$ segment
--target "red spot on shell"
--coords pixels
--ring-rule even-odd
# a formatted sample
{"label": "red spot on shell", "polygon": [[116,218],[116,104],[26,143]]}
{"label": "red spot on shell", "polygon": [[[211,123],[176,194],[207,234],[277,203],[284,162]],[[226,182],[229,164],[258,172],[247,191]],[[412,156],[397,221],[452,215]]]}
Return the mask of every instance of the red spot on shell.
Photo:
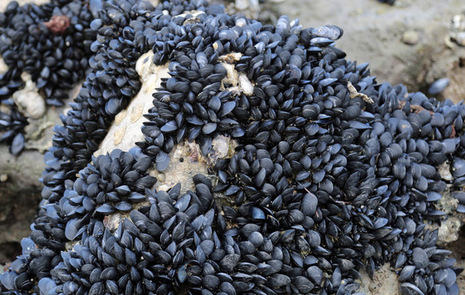
{"label": "red spot on shell", "polygon": [[70,25],[70,21],[68,17],[67,16],[59,15],[55,15],[51,17],[51,18],[48,22],[44,22],[44,25],[54,34],[63,34]]}

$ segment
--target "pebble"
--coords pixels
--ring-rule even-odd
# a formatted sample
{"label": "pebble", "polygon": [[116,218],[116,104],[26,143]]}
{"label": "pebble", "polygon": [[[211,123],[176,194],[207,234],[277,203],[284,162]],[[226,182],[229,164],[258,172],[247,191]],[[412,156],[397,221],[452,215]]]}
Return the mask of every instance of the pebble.
{"label": "pebble", "polygon": [[8,175],[6,174],[0,174],[0,182],[6,182],[8,179]]}
{"label": "pebble", "polygon": [[419,34],[415,31],[407,30],[409,31],[404,32],[402,36],[402,42],[403,42],[408,45],[414,45],[418,43],[419,39]]}
{"label": "pebble", "polygon": [[460,46],[465,46],[465,32],[451,32],[450,34],[450,38],[457,44]]}
{"label": "pebble", "polygon": [[45,101],[42,97],[38,92],[38,90],[30,78],[23,78],[26,82],[25,88],[17,91],[13,93],[12,97],[21,112],[27,117],[34,119],[39,119],[43,117],[46,111],[46,106]]}

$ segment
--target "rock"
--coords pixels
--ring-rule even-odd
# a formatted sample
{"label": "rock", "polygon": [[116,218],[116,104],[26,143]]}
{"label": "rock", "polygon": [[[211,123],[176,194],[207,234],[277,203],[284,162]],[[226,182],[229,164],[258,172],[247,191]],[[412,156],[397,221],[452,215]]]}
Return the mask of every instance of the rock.
{"label": "rock", "polygon": [[459,201],[450,194],[449,186],[442,195],[442,198],[438,202],[437,208],[445,213],[446,215],[441,221],[440,225],[436,224],[432,224],[427,226],[432,230],[438,230],[438,245],[446,245],[449,243],[457,241],[459,239],[461,226],[464,223],[465,219],[456,213],[456,209],[459,203]]}
{"label": "rock", "polygon": [[244,10],[248,8],[249,6],[249,0],[236,0],[235,3],[236,8],[239,10]]}
{"label": "rock", "polygon": [[[127,111],[123,111],[115,121],[116,128],[114,131],[112,140],[111,145],[121,147],[118,145],[124,146],[124,141],[128,136],[124,135],[132,135],[132,132],[128,128],[127,124],[138,122],[134,125],[139,126],[141,121],[137,121],[142,118],[141,114],[144,113],[143,107],[139,104],[131,104]],[[384,294],[396,294],[395,290],[399,291],[398,290],[398,285],[391,284],[391,280],[395,281],[395,273],[391,271],[393,276],[389,275],[390,280],[387,284],[383,279],[383,283],[388,286],[391,290],[385,292],[380,292],[380,290],[375,287],[374,289],[370,289],[373,293]],[[282,276],[282,277],[275,276],[272,278],[276,281],[276,286],[279,286],[283,284],[287,284],[291,281],[286,277]],[[248,86],[247,79],[239,83],[240,86],[244,85]],[[418,43],[418,33],[417,35],[417,41],[411,45]],[[171,159],[177,159],[171,155],[170,156]],[[384,270],[382,270],[376,273],[383,273]],[[164,177],[164,179],[171,179],[168,177]],[[402,38],[402,41],[409,44],[403,40],[405,38]],[[178,172],[177,168],[174,170]],[[393,287],[395,291],[392,291]],[[375,281],[377,280],[375,276]],[[378,282],[379,284],[379,277]]]}
{"label": "rock", "polygon": [[450,34],[450,38],[457,44],[461,46],[465,46],[465,32],[455,32]]}
{"label": "rock", "polygon": [[33,83],[29,74],[23,73],[22,78],[26,82],[26,86],[22,89],[15,92],[12,96],[19,109],[24,115],[33,119],[39,119],[45,114],[46,110],[46,106],[43,97],[39,94],[34,82]]}
{"label": "rock", "polygon": [[[110,128],[108,134],[102,142],[99,149],[94,154],[95,158],[96,156],[108,153],[117,148],[122,150],[127,151],[134,146],[136,142],[145,140],[139,127],[148,119],[141,115],[148,113],[148,109],[152,106],[153,96],[152,97],[153,89],[159,88],[163,78],[169,78],[169,64],[161,66],[157,66],[152,63],[154,52],[149,52],[142,55],[136,64],[136,70],[140,76],[140,79],[143,83],[141,89],[131,102],[127,108],[116,115],[114,122]],[[217,161],[231,156],[237,143],[228,137],[219,135],[212,142],[212,152],[207,157],[202,155],[199,145],[195,143],[185,142],[176,146],[169,155],[170,160],[167,169],[161,172],[151,168],[150,175],[156,177],[158,180],[154,187],[158,191],[167,191],[179,183],[181,184],[181,194],[189,190],[195,190],[195,185],[193,181],[193,176],[199,173],[208,176],[208,168],[213,166]],[[244,87],[244,82],[234,69],[232,69],[235,78],[230,81],[235,86],[233,91],[242,92],[246,92],[248,88]],[[118,227],[120,220],[128,216],[116,213],[107,217],[115,229]]]}
{"label": "rock", "polygon": [[141,77],[143,84],[142,88],[126,109],[122,111],[116,116],[114,124],[111,127],[106,137],[100,146],[100,149],[95,152],[95,156],[109,152],[116,148],[126,151],[130,149],[136,141],[143,141],[144,137],[139,127],[147,120],[142,114],[146,114],[151,105],[153,89],[160,87],[162,78],[169,78],[168,70],[168,65],[160,66],[156,66],[152,63],[153,53],[146,53],[140,57],[136,65],[136,70]]}
{"label": "rock", "polygon": [[463,12],[461,13],[453,16],[450,23],[450,32],[449,36],[450,40],[455,42],[457,45],[461,46],[465,46],[465,13]]}
{"label": "rock", "polygon": [[230,12],[232,12],[244,15],[249,18],[251,17],[256,18],[259,16],[260,8],[259,1],[257,0],[235,0],[235,2],[231,3],[231,7],[229,8]]}
{"label": "rock", "polygon": [[408,45],[413,45],[417,44],[419,40],[419,36],[417,32],[408,30],[410,31],[403,32],[405,33],[402,36],[402,42],[403,42]]}
{"label": "rock", "polygon": [[441,222],[441,225],[438,230],[438,243],[441,244],[446,244],[458,240],[462,223],[459,218],[454,217],[450,217],[444,221]]}

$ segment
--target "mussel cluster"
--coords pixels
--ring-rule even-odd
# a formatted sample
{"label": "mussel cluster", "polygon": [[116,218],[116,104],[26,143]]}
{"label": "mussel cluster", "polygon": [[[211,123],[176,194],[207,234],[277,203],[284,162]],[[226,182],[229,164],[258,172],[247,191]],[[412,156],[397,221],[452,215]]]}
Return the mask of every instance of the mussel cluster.
{"label": "mussel cluster", "polygon": [[[88,59],[91,54],[90,46],[96,37],[96,32],[88,27],[94,18],[85,1],[52,0],[51,3],[41,5],[27,4],[20,7],[16,1],[10,2],[5,12],[0,14],[0,54],[8,67],[7,71],[0,76],[0,104],[9,111],[0,111],[0,143],[10,144],[10,152],[16,156],[24,149],[24,128],[27,124],[27,118],[19,111],[15,102],[11,97],[14,92],[24,87],[25,83],[21,76],[23,72],[30,74],[32,80],[46,99],[47,106],[63,106],[63,99],[67,98],[68,92],[77,81],[84,79],[88,67]],[[94,12],[95,17],[99,16]]]}
{"label": "mussel cluster", "polygon": [[[426,222],[437,222],[443,213],[435,207],[445,191],[451,192],[463,203],[456,209],[464,213],[465,153],[464,105],[427,98],[423,93],[408,93],[403,85],[379,84],[369,72],[368,65],[348,61],[344,52],[333,45],[343,31],[332,25],[306,29],[284,16],[273,26],[238,16],[224,15],[222,7],[200,0],[164,2],[155,7],[138,0],[82,1],[52,2],[49,7],[79,5],[90,16],[94,7],[98,16],[88,25],[97,35],[90,47],[93,53],[89,60],[90,71],[61,126],[56,126],[53,147],[46,153],[41,208],[31,228],[31,236],[22,240],[23,252],[0,277],[1,292],[8,294],[359,294],[359,271],[365,269],[371,277],[379,266],[389,263],[398,274],[401,294],[459,294],[456,277],[462,270],[455,267],[449,251],[436,247],[438,232],[427,228]],[[153,50],[153,64],[169,64],[169,76],[154,93],[153,107],[144,115],[148,120],[140,127],[145,139],[128,151],[115,150],[105,155],[93,156],[116,115],[125,108],[142,86],[134,66],[139,57]],[[194,188],[183,193],[179,184],[166,191],[153,189],[156,180],[148,171],[153,168],[163,172],[170,164],[170,154],[177,145],[187,141],[198,145],[204,157],[212,153],[212,141],[219,135],[234,139],[238,143],[231,157],[218,160],[208,171],[214,176],[198,174],[193,177]],[[232,67],[245,87],[234,86],[228,76]],[[444,179],[437,168],[449,164],[452,179]],[[109,221],[116,212],[125,217],[116,226]]]}

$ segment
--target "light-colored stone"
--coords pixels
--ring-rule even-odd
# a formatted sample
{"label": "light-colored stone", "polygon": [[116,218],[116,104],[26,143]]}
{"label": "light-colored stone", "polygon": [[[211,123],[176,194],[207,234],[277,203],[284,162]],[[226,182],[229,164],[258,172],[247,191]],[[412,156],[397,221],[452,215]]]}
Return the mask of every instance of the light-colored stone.
{"label": "light-colored stone", "polygon": [[459,236],[460,229],[462,224],[460,219],[456,218],[457,217],[450,216],[449,218],[443,221],[441,221],[441,225],[438,229],[438,243],[442,245],[453,242],[457,240],[458,240]]}
{"label": "light-colored stone", "polygon": [[463,47],[464,45],[465,47],[465,32],[454,32],[450,33],[450,38],[457,44]]}
{"label": "light-colored stone", "polygon": [[[437,202],[436,208],[444,212],[445,216],[441,218],[440,223],[427,223],[427,228],[431,230],[438,230],[438,244],[443,245],[456,241],[459,238],[461,225],[463,224],[463,220],[458,217],[456,209],[458,204],[458,200],[451,196],[449,192],[450,192],[453,186],[449,184],[445,190],[442,194],[442,198]],[[447,169],[448,165],[443,165],[439,169],[440,174],[444,174]]]}
{"label": "light-colored stone", "polygon": [[[147,119],[143,116],[153,105],[153,98],[152,93],[161,86],[162,78],[170,78],[168,64],[157,66],[153,63],[153,52],[148,52],[140,57],[136,64],[136,70],[140,76],[142,86],[139,92],[133,99],[125,110],[121,111],[117,116],[107,135],[93,156],[109,153],[116,148],[126,151],[134,147],[136,142],[145,140],[141,128]],[[228,137],[219,135],[212,142],[212,152],[208,155],[202,155],[199,145],[194,142],[183,142],[175,146],[169,155],[170,162],[166,171],[160,172],[153,168],[149,170],[149,174],[158,180],[153,189],[167,191],[175,185],[181,183],[181,194],[189,190],[196,190],[192,179],[198,173],[209,176],[215,182],[214,176],[208,174],[208,169],[215,165],[219,159],[223,159],[231,156],[238,143]],[[253,86],[246,76],[241,78],[239,73],[234,69],[234,65],[224,62],[230,75],[222,82],[234,85],[236,93],[253,93]],[[106,217],[105,222],[110,230],[116,230],[122,218],[127,217],[127,214],[113,214]],[[147,205],[151,202],[149,197],[146,201],[137,204],[136,207]],[[233,53],[229,58],[233,62],[241,56]]]}
{"label": "light-colored stone", "polygon": [[414,45],[418,43],[419,39],[419,34],[416,32],[411,30],[407,30],[409,31],[404,32],[402,36],[402,42],[408,45]]}
{"label": "light-colored stone", "polygon": [[249,0],[236,0],[235,3],[236,9],[240,10],[244,10],[249,8]]}
{"label": "light-colored stone", "polygon": [[161,87],[161,78],[170,78],[168,65],[156,66],[153,62],[153,53],[150,51],[140,57],[136,64],[136,70],[140,76],[142,86],[138,94],[132,100],[127,108],[117,115],[119,119],[111,126],[107,135],[100,145],[100,149],[96,151],[94,155],[104,154],[111,151],[116,148],[127,151],[134,146],[136,142],[145,140],[141,129],[143,122],[148,120],[141,114],[148,113],[149,108],[153,106],[153,98],[152,94],[156,88]]}
{"label": "light-colored stone", "polygon": [[1,174],[0,175],[0,182],[6,182],[8,179],[8,175],[4,173],[3,173]]}
{"label": "light-colored stone", "polygon": [[245,15],[247,17],[253,19],[257,19],[259,16],[260,12],[260,8],[259,1],[257,0],[235,0],[235,2],[234,3],[230,3],[230,5],[227,10],[232,13]]}
{"label": "light-colored stone", "polygon": [[[237,52],[233,52],[226,55],[220,56],[219,60],[226,70],[226,76],[222,82],[222,90],[228,90],[232,92],[237,95],[242,94],[249,95],[247,96],[253,95],[253,91],[254,87],[253,83],[249,80],[246,74],[238,72],[235,68],[235,62],[239,61],[243,54]],[[226,89],[224,84],[230,84],[231,86]]]}
{"label": "light-colored stone", "polygon": [[438,170],[438,172],[443,180],[450,181],[454,180],[453,179],[453,177],[451,173],[450,165],[447,161],[439,165]]}
{"label": "light-colored stone", "polygon": [[22,73],[22,78],[26,83],[25,87],[15,92],[12,97],[18,107],[19,111],[24,114],[24,115],[33,119],[39,119],[45,114],[46,110],[46,106],[44,98],[40,95],[36,86],[34,82],[32,82],[30,75],[26,73]]}
{"label": "light-colored stone", "polygon": [[8,67],[5,63],[3,59],[4,58],[0,58],[0,72],[1,74],[5,73],[8,69]]}
{"label": "light-colored stone", "polygon": [[254,87],[252,83],[248,78],[246,74],[242,73],[240,73],[239,76],[239,87],[242,93],[243,93],[248,96],[253,95],[253,91]]}
{"label": "light-colored stone", "polygon": [[457,14],[452,17],[450,25],[451,30],[458,31],[465,31],[465,15],[463,14]]}

